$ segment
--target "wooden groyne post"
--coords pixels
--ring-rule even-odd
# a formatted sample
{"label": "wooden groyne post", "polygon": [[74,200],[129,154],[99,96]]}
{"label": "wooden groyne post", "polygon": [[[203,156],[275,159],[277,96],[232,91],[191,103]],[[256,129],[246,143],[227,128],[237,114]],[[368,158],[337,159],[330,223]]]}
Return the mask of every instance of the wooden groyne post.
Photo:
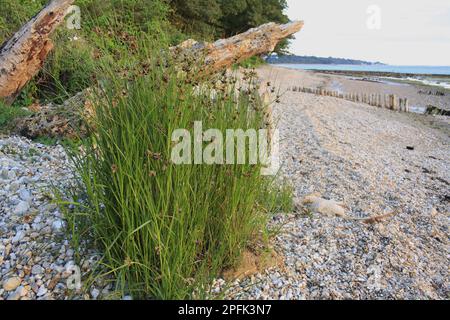
{"label": "wooden groyne post", "polygon": [[357,93],[353,92],[349,93],[340,93],[337,91],[327,90],[324,88],[313,88],[294,86],[289,89],[295,92],[309,93],[322,96],[328,96],[346,100],[354,102],[366,104],[380,108],[384,108],[389,109],[395,111],[405,112],[409,112],[409,106],[407,98],[401,98],[393,94],[385,94],[385,95],[378,93]]}

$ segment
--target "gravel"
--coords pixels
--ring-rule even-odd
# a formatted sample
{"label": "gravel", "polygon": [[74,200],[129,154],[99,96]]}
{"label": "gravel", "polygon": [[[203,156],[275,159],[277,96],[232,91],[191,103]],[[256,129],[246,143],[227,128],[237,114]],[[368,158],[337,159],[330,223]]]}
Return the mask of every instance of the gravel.
{"label": "gravel", "polygon": [[[285,264],[229,283],[222,279],[216,281],[213,291],[218,292],[227,288],[226,297],[230,299],[449,299],[449,285],[448,228],[450,189],[450,140],[448,135],[417,120],[417,116],[396,113],[329,97],[320,97],[308,94],[287,92],[275,109],[275,113],[280,119],[279,125],[281,140],[282,178],[294,185],[296,201],[313,192],[319,192],[323,198],[346,202],[349,216],[366,217],[396,211],[393,217],[378,224],[368,225],[335,217],[327,217],[316,214],[305,215],[300,212],[276,215],[271,225],[283,227],[272,245]],[[74,179],[66,154],[61,146],[49,147],[15,136],[0,138],[0,299],[100,299],[110,294],[109,287],[94,286],[88,289],[86,294],[68,288],[69,279],[75,266],[74,251],[65,230],[67,224],[58,208],[49,197],[52,187],[69,188]],[[99,257],[95,252],[88,252],[81,263],[81,271],[86,275]]]}
{"label": "gravel", "polygon": [[[65,152],[62,146],[46,146],[38,143],[34,143],[26,139],[12,136],[0,138],[0,300],[53,299],[87,299],[92,298],[89,294],[85,295],[81,291],[73,290],[67,286],[69,278],[73,273],[68,271],[69,261],[73,267],[74,248],[72,248],[65,228],[66,224],[63,217],[56,204],[52,203],[51,195],[54,187],[63,189],[71,187],[71,183],[75,180]],[[95,252],[88,251],[82,262],[81,272],[86,273],[92,269],[96,257]],[[109,294],[108,290],[104,290],[105,295]],[[95,292],[96,298],[100,295]]]}
{"label": "gravel", "polygon": [[[317,214],[305,215],[301,212],[274,217],[273,225],[283,227],[274,244],[275,250],[284,257],[284,268],[272,268],[264,272],[232,283],[226,294],[229,299],[449,299],[449,274],[448,237],[450,163],[449,136],[422,123],[414,115],[389,111],[328,97],[321,97],[309,94],[286,92],[275,109],[279,122],[281,143],[282,177],[293,184],[297,202],[306,195],[317,191],[323,198],[346,202],[349,216],[358,217],[374,216],[394,211],[396,216],[377,224],[369,225],[336,217],[328,217]],[[414,146],[414,150],[408,150],[407,146]],[[221,288],[225,284],[215,284]]]}

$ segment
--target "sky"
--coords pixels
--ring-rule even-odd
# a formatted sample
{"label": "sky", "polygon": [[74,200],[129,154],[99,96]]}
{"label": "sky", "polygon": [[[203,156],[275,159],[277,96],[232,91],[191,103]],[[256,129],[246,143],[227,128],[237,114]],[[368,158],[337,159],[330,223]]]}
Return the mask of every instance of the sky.
{"label": "sky", "polygon": [[303,20],[305,25],[301,32],[297,33],[291,44],[290,51],[298,55],[309,55],[358,59],[370,61],[378,61],[393,65],[421,65],[450,66],[450,0],[299,0],[288,0],[287,14],[291,20]]}

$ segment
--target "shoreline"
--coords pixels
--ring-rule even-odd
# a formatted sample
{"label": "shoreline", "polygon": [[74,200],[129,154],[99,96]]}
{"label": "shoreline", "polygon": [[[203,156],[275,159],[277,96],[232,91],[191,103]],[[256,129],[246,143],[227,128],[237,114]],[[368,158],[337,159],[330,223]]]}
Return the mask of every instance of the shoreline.
{"label": "shoreline", "polygon": [[296,70],[311,71],[320,73],[341,75],[358,76],[368,76],[391,77],[395,77],[399,78],[406,77],[422,77],[439,78],[450,79],[450,75],[442,74],[428,74],[406,73],[393,72],[375,71],[367,71],[345,70],[317,70],[309,69],[307,70],[303,69],[291,68],[286,65],[297,65],[295,64],[268,64],[271,66],[279,68],[284,68]]}
{"label": "shoreline", "polygon": [[[306,70],[290,68],[284,66],[274,65],[266,65],[261,69],[271,69],[273,73],[281,73],[287,75],[291,82],[292,86],[309,87],[337,91],[341,93],[374,94],[378,94],[385,95],[394,94],[401,98],[407,98],[411,108],[420,112],[424,112],[429,105],[444,110],[450,110],[450,90],[444,88],[431,86],[413,81],[401,80],[398,78],[375,78],[365,77],[353,78],[356,73],[343,71],[338,73],[330,72],[325,72],[321,70]],[[300,77],[301,81],[296,81]],[[305,83],[300,82],[307,81]]]}

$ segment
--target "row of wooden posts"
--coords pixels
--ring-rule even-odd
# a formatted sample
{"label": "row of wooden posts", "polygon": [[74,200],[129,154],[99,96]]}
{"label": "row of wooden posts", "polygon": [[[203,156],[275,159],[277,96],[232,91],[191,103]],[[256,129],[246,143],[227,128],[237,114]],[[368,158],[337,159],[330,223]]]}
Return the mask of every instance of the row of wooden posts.
{"label": "row of wooden posts", "polygon": [[384,95],[380,94],[342,93],[321,88],[315,88],[297,87],[295,86],[291,88],[292,91],[297,92],[309,93],[324,96],[329,96],[343,99],[355,102],[365,103],[366,104],[382,108],[385,108],[396,111],[409,112],[409,106],[407,98],[400,98],[393,94]]}

